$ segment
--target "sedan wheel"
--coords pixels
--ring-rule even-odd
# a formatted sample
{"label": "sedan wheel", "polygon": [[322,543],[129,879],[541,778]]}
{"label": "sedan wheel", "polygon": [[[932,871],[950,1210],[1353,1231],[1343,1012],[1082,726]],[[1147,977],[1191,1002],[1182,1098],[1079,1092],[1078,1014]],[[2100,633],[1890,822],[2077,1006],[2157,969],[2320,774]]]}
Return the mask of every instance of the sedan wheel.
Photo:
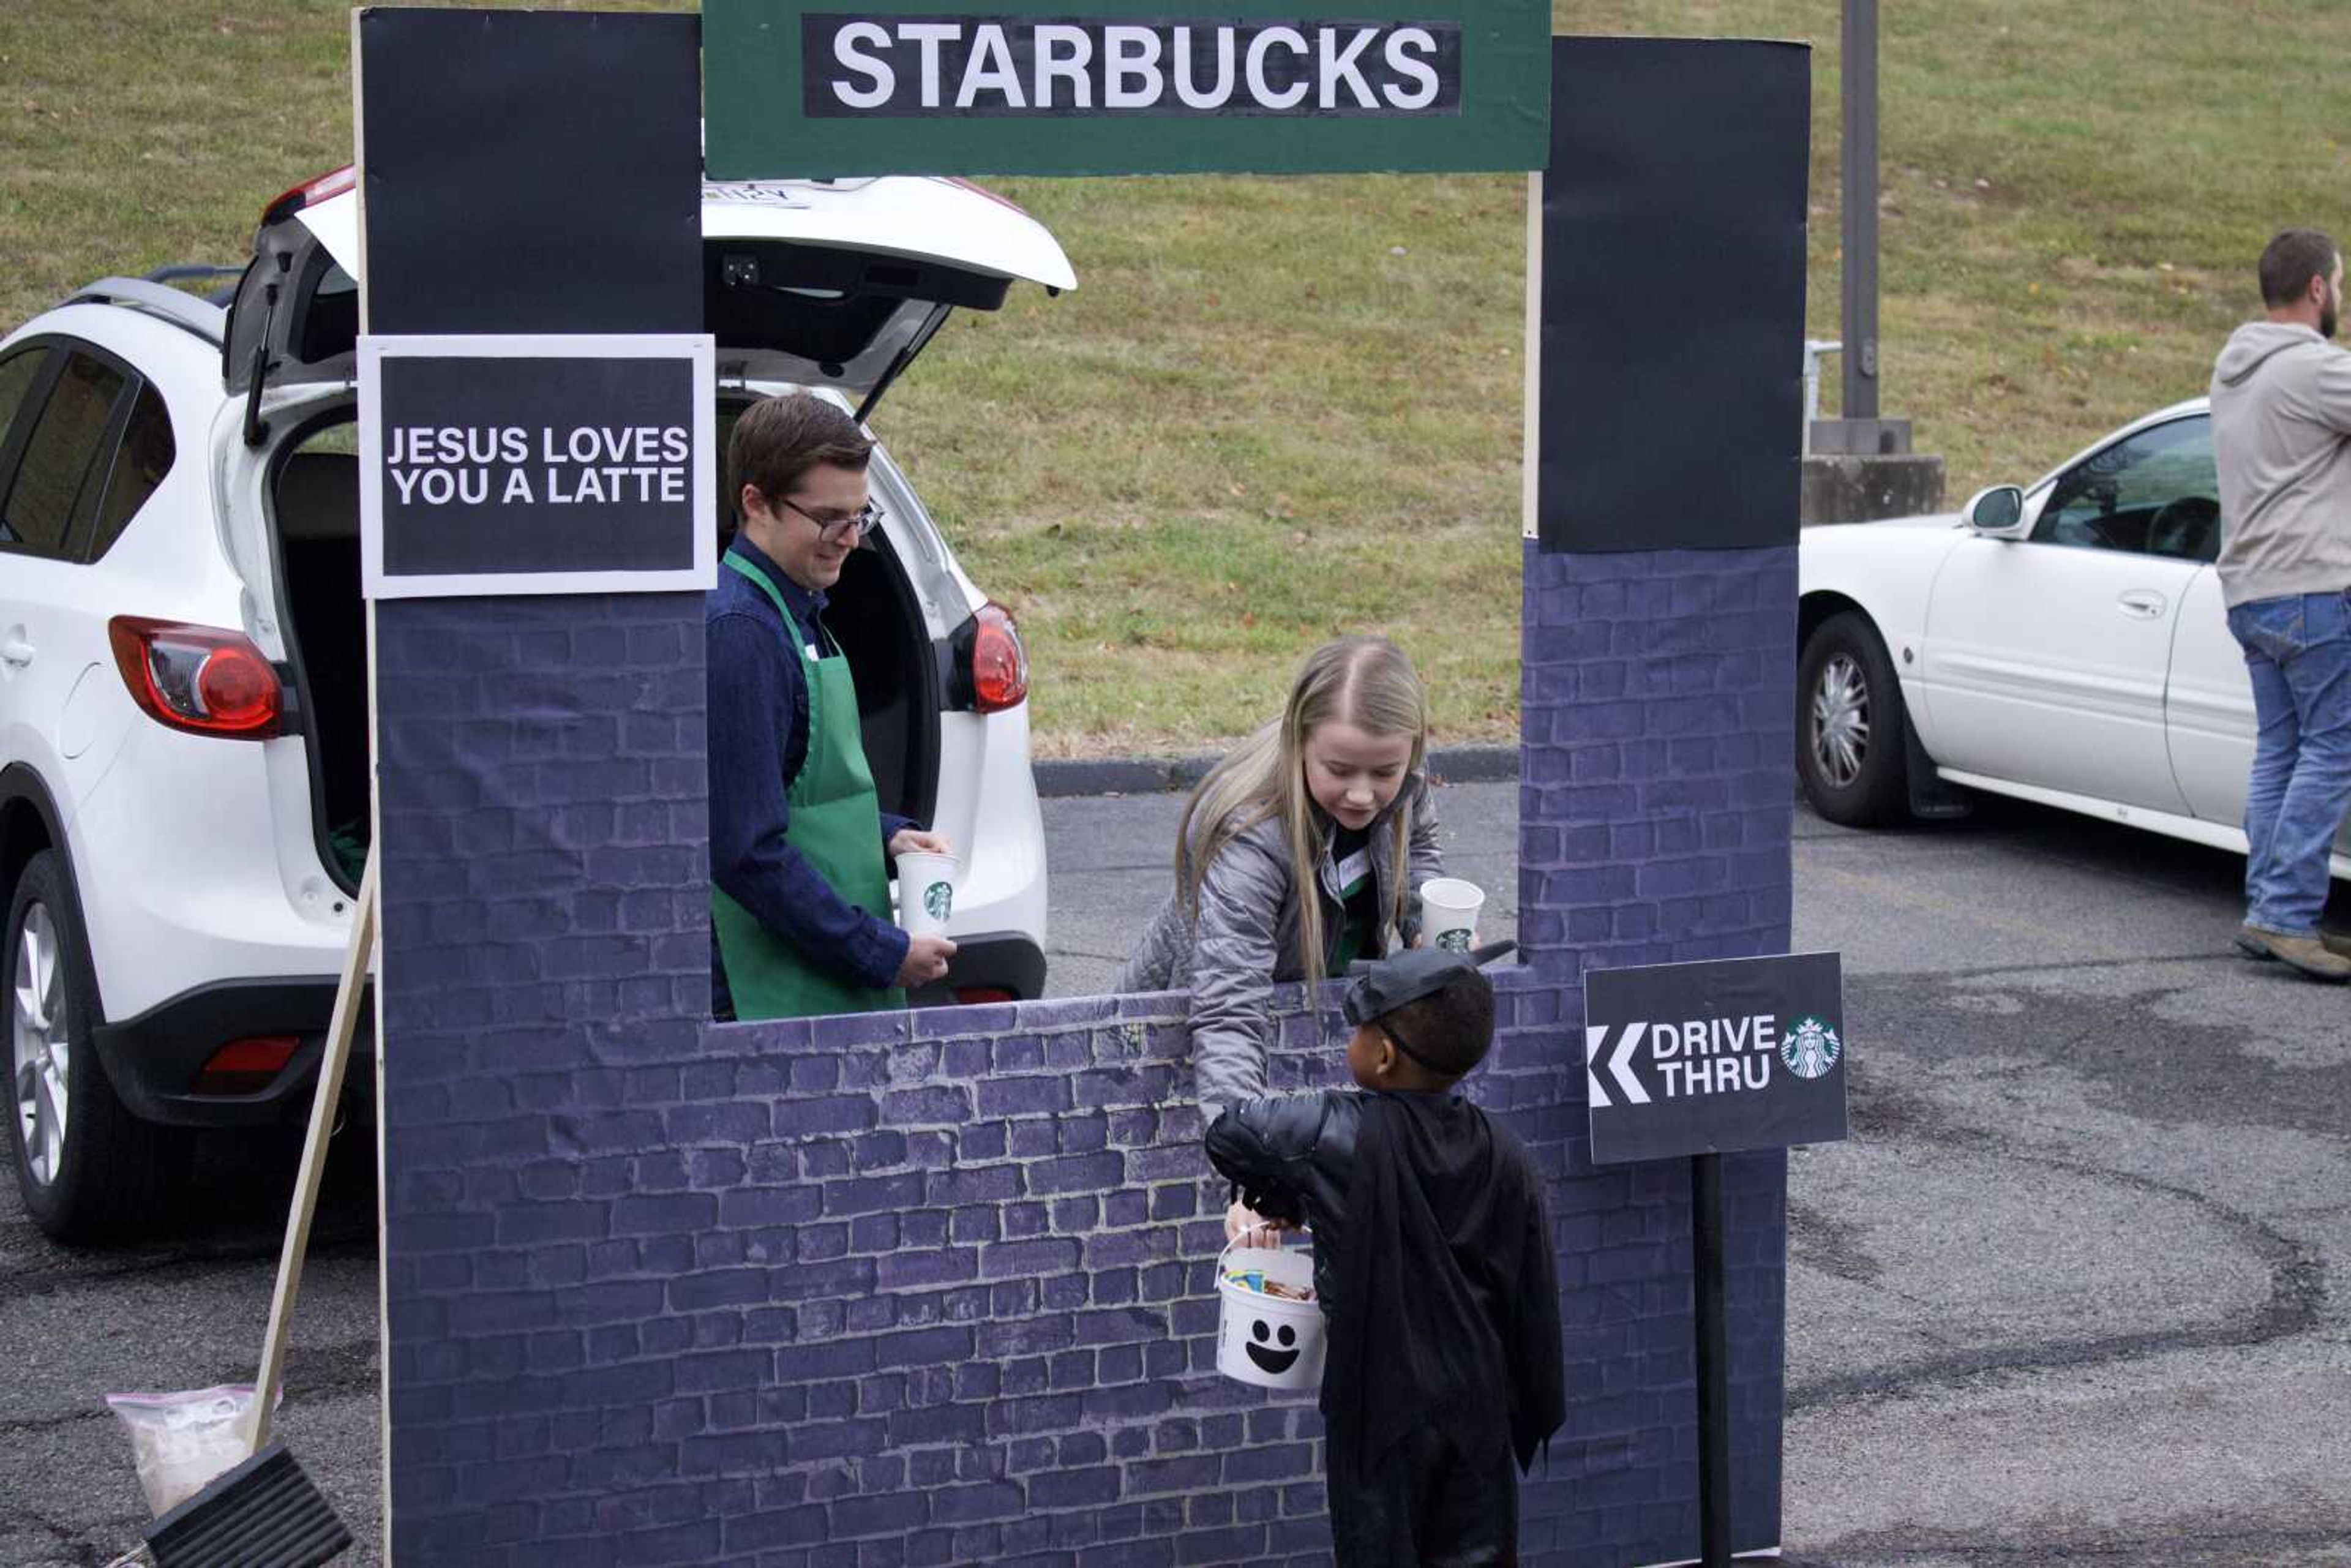
{"label": "sedan wheel", "polygon": [[1849,611],[1824,619],[1804,641],[1798,667],[1796,762],[1804,794],[1823,818],[1841,825],[1860,826],[1898,821],[1908,817],[1907,718],[1897,679],[1876,629],[1864,614]]}
{"label": "sedan wheel", "polygon": [[13,1061],[17,1114],[16,1132],[31,1180],[45,1188],[54,1184],[61,1168],[68,1124],[72,1044],[67,1025],[63,971],[55,924],[45,904],[28,904],[19,931],[11,1006]]}
{"label": "sedan wheel", "polygon": [[1850,654],[1840,652],[1825,661],[1813,687],[1812,701],[1812,744],[1814,761],[1823,778],[1838,789],[1848,788],[1859,776],[1869,747],[1870,727],[1867,685],[1858,664]]}

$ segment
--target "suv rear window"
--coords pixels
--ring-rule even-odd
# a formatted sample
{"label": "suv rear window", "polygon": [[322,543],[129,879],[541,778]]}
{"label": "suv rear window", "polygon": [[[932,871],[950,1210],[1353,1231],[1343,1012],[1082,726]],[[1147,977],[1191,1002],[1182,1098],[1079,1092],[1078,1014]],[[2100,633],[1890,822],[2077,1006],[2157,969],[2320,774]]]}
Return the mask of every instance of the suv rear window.
{"label": "suv rear window", "polygon": [[85,502],[86,482],[108,431],[115,404],[127,382],[123,373],[87,354],[71,354],[54,385],[26,444],[5,505],[0,505],[0,547],[57,557],[66,554],[78,508]]}
{"label": "suv rear window", "polygon": [[96,530],[86,558],[94,560],[103,556],[169,471],[176,455],[168,410],[152,385],[142,385],[130,417],[108,483]]}
{"label": "suv rear window", "polygon": [[5,451],[10,427],[47,355],[47,349],[38,346],[17,352],[0,362],[0,451]]}

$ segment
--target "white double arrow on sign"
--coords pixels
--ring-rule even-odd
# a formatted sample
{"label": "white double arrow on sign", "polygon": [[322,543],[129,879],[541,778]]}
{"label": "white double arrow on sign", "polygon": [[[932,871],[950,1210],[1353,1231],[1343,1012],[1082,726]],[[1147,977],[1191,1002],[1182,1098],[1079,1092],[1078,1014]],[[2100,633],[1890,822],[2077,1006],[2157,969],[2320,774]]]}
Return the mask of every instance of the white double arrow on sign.
{"label": "white double arrow on sign", "polygon": [[[1623,1025],[1620,1039],[1606,1064],[1626,1104],[1649,1104],[1650,1097],[1628,1065],[1631,1057],[1649,1026],[1644,1021]],[[1608,1031],[1607,1026],[1586,1026],[1586,1043],[1589,1104],[1595,1107],[1609,1107],[1614,1104],[1604,1089],[1598,1067]]]}

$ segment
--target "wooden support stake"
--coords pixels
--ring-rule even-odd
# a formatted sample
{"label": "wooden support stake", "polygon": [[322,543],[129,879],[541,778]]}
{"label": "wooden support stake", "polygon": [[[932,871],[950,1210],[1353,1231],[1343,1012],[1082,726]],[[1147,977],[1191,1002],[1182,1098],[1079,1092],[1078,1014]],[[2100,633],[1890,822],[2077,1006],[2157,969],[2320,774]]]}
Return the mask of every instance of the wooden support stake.
{"label": "wooden support stake", "polygon": [[351,928],[319,1073],[302,1160],[290,1207],[257,1382],[252,1451],[257,1452],[269,1442],[276,1393],[282,1375],[291,1312],[297,1297],[321,1176],[376,942],[377,913],[377,857],[371,847],[353,913]]}
{"label": "wooden support stake", "polygon": [[1725,1221],[1720,1154],[1704,1153],[1692,1157],[1694,1284],[1701,1557],[1702,1568],[1731,1568],[1731,1481],[1729,1458],[1729,1355],[1725,1274]]}

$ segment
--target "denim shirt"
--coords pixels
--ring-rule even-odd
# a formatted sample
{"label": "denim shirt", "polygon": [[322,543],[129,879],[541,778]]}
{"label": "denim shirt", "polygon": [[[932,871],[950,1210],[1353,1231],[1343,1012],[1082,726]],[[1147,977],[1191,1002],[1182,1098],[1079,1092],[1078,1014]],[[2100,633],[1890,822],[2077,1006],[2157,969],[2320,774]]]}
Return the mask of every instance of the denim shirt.
{"label": "denim shirt", "polygon": [[[797,850],[784,841],[790,815],[786,792],[806,761],[810,735],[808,694],[801,664],[787,644],[775,606],[758,586],[724,566],[705,601],[707,727],[711,874],[715,884],[819,967],[877,988],[893,984],[909,946],[905,934],[889,921],[887,910],[866,912],[846,903]],[[792,635],[805,644],[820,644],[818,618],[828,603],[824,593],[802,588],[747,540],[738,537],[730,549],[773,584],[793,616]],[[711,943],[715,1011],[723,1018],[734,1010],[715,933]],[[913,821],[882,811],[876,823],[883,844]]]}

